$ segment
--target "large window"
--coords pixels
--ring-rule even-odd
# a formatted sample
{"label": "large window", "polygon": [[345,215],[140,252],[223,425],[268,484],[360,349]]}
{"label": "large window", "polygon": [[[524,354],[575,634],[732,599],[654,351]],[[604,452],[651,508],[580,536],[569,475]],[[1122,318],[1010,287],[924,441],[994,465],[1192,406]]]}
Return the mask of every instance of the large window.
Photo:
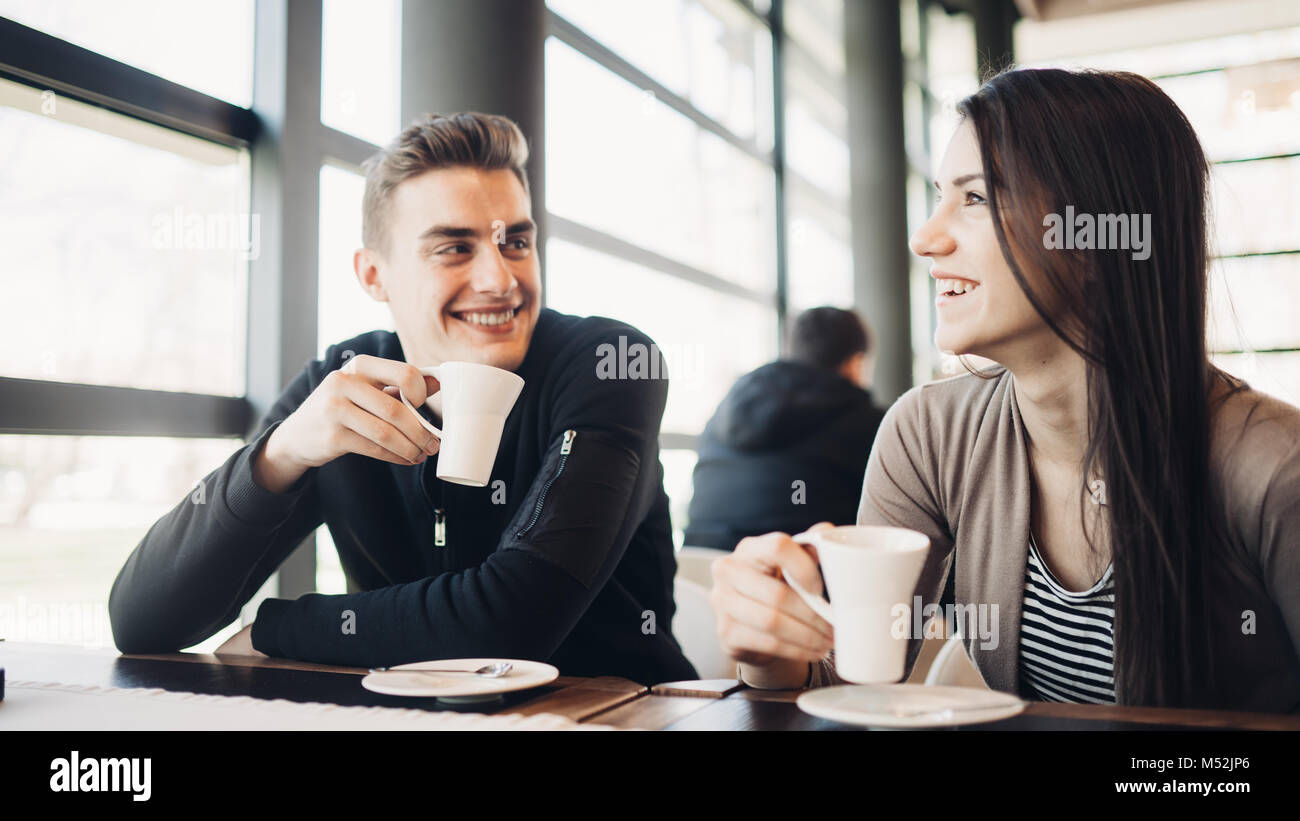
{"label": "large window", "polygon": [[788,234],[787,312],[792,316],[805,309],[825,304],[851,308],[855,301],[850,216],[850,173],[843,3],[836,0],[805,0],[784,3],[785,47],[783,53],[785,148],[785,193]]}
{"label": "large window", "polygon": [[[1154,8],[1099,16],[1064,38],[1061,24],[1021,22],[1017,30],[1017,50],[1030,65],[1081,66],[1140,72],[1157,82],[1188,116],[1213,164],[1212,238],[1215,257],[1210,280],[1209,342],[1215,363],[1250,382],[1256,388],[1300,405],[1300,8],[1271,5],[1267,16],[1258,3],[1202,3],[1198,17],[1180,17],[1176,7]],[[1102,31],[1144,32],[1150,43],[1128,41],[1116,49]],[[1271,31],[1250,31],[1251,20],[1268,21]]]}
{"label": "large window", "polygon": [[353,254],[361,245],[361,205],[365,178],[356,171],[333,164],[324,164],[320,169],[319,262],[316,354],[321,357],[329,346],[371,330],[394,330],[392,316],[386,303],[376,302],[363,291],[354,273]]}
{"label": "large window", "polygon": [[[1251,382],[1258,389],[1300,404],[1300,167],[1300,7],[1252,0],[1206,0],[1193,4],[1162,4],[1045,22],[1022,20],[1015,27],[1016,64],[1023,67],[1062,66],[1134,71],[1154,79],[1187,114],[1213,164],[1212,239],[1215,258],[1210,274],[1209,343],[1215,363]],[[908,191],[909,227],[913,231],[927,218],[932,200],[931,181],[956,122],[954,102],[977,89],[973,22],[967,13],[948,13],[941,4],[924,0],[902,0],[905,52],[908,57],[906,126],[910,173]],[[933,287],[923,261],[914,261],[912,277],[915,379],[919,382],[957,372],[955,363],[934,349]]]}
{"label": "large window", "polygon": [[[0,138],[7,160],[0,174],[0,237],[8,251],[2,273],[9,312],[0,334],[0,379],[5,398],[0,437],[0,636],[111,647],[106,605],[113,577],[152,524],[176,504],[209,502],[201,479],[233,454],[288,380],[326,346],[366,330],[392,327],[390,314],[361,291],[352,272],[352,253],[360,244],[361,162],[399,129],[399,1],[271,4],[224,2],[21,3],[0,1],[0,22],[9,46],[0,57]],[[248,604],[247,614],[267,595],[295,596],[315,588],[342,593],[342,572],[327,540],[318,565],[310,539]],[[192,650],[211,650],[240,627],[236,622]],[[293,53],[297,59],[254,65],[255,53]],[[319,89],[319,105],[301,106],[303,89]],[[272,140],[262,140],[264,122],[277,131]]]}
{"label": "large window", "polygon": [[386,144],[399,130],[398,116],[400,93],[400,0],[326,0],[323,4],[322,39],[321,123],[376,145]]}
{"label": "large window", "polygon": [[[362,289],[354,273],[353,254],[361,245],[361,204],[365,185],[359,164],[395,137],[403,125],[399,120],[401,93],[401,0],[324,0],[322,5],[321,96],[319,127],[325,142],[318,169],[319,215],[316,233],[317,246],[315,355],[320,358],[329,346],[371,330],[394,330],[394,324],[387,304],[373,301]],[[314,533],[314,550],[299,558],[298,578],[323,594],[348,593],[347,581],[328,527],[322,524]]]}
{"label": "large window", "polygon": [[155,437],[81,437],[34,435],[0,435],[0,635],[9,640],[76,644],[89,647],[112,647],[106,602],[111,583],[128,556],[155,521],[181,501],[207,502],[200,480],[243,444],[239,439],[202,439]]}
{"label": "large window", "polygon": [[[850,307],[854,296],[848,220],[848,166],[841,0],[790,0],[777,4],[752,4],[730,0],[673,0],[661,3],[550,0],[551,34],[546,44],[547,304],[561,311],[621,318],[648,333],[665,353],[672,380],[662,428],[665,479],[678,538],[686,524],[696,437],[736,378],[778,356],[782,320],[801,308],[828,303]],[[787,102],[776,111],[778,82]]]}
{"label": "large window", "polygon": [[7,315],[0,327],[0,374],[16,377],[237,396],[243,393],[247,261],[260,252],[260,225],[249,216],[248,151],[212,143],[10,81],[0,80],[0,137],[7,160],[0,169],[0,241],[7,250],[3,261]]}
{"label": "large window", "polygon": [[594,3],[589,0],[550,0],[549,7],[640,71],[687,101],[692,107],[763,150],[772,148],[772,54],[769,28],[737,0],[664,0],[658,3],[639,3],[628,0]]}
{"label": "large window", "polygon": [[[238,449],[249,414],[245,403],[249,268],[262,252],[261,224],[250,208],[251,115],[253,27],[253,3],[128,3],[128,7],[66,2],[0,4],[8,47],[0,59],[0,139],[6,160],[0,171],[0,239],[7,251],[0,269],[7,309],[0,331],[0,369],[4,416],[0,431],[0,635],[17,640],[112,646],[106,603],[111,584],[126,557],[156,520],[180,502],[207,502],[201,479]],[[63,75],[76,65],[95,67],[76,79],[100,87],[79,86]],[[209,36],[162,36],[164,28]],[[147,16],[159,26],[140,26],[137,18]]]}
{"label": "large window", "polygon": [[[392,316],[386,304],[373,301],[361,288],[353,270],[353,254],[361,245],[361,207],[365,178],[355,170],[330,163],[320,168],[319,260],[317,332],[317,356],[322,357],[329,346],[370,330],[394,330]],[[328,527],[322,524],[315,532],[316,549],[315,588],[317,592],[331,594],[348,593],[346,579]]]}
{"label": "large window", "polygon": [[[910,235],[928,220],[934,201],[933,180],[958,120],[956,102],[979,88],[973,22],[967,13],[948,13],[941,5],[923,0],[901,0],[902,41],[905,60],[904,108],[905,142],[908,160],[907,190],[908,230]],[[935,316],[933,284],[927,259],[911,255],[910,273],[913,381],[918,384],[959,372],[961,367],[956,357],[939,352],[934,343]]]}

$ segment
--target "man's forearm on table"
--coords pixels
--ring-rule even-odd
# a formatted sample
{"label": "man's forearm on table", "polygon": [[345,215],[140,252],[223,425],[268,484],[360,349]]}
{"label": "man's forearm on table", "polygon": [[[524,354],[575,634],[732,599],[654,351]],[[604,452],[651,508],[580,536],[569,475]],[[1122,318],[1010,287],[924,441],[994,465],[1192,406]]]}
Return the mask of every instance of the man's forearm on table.
{"label": "man's forearm on table", "polygon": [[261,603],[250,635],[254,649],[269,655],[319,663],[361,667],[385,666],[428,659],[483,656],[543,660],[551,656],[575,626],[595,594],[558,567],[521,549],[495,553],[484,566],[359,593],[334,595],[307,594],[295,600],[267,599]]}
{"label": "man's forearm on table", "polygon": [[302,527],[284,528],[285,521],[298,509],[303,490],[282,496],[256,485],[251,474],[248,449],[257,446],[257,441],[232,455],[226,464],[209,474],[191,493],[152,527],[121,568],[110,593],[110,618],[117,647],[126,652],[171,651],[205,638],[242,604],[241,599],[261,576],[269,575]]}

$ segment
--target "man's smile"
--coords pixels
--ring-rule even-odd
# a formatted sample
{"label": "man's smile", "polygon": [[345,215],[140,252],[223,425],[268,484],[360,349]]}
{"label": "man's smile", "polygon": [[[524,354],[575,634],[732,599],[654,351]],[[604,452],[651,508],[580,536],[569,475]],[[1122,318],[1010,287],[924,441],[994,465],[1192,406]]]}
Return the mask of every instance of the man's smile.
{"label": "man's smile", "polygon": [[515,318],[523,306],[506,306],[471,308],[464,310],[448,311],[452,318],[472,328],[478,332],[497,335],[511,333],[516,327]]}

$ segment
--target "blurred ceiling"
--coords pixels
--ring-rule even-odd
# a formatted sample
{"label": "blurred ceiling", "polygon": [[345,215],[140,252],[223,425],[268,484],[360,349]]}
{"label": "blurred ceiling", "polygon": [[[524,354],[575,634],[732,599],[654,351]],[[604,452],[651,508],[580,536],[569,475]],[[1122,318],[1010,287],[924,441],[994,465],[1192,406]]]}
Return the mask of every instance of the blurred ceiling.
{"label": "blurred ceiling", "polygon": [[1118,11],[1158,5],[1168,5],[1182,0],[1015,0],[1015,4],[1023,17],[1034,20],[1045,21]]}

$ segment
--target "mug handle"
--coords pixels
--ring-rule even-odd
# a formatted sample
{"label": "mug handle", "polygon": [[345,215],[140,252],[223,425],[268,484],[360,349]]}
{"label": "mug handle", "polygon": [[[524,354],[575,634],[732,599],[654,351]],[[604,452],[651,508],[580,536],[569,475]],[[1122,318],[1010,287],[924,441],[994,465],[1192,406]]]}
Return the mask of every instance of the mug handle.
{"label": "mug handle", "polygon": [[[401,400],[410,410],[422,426],[441,439],[443,438],[443,434],[441,430],[433,425],[425,419],[399,389],[399,393]],[[434,371],[433,376],[437,379],[436,367],[428,369]],[[441,392],[441,386],[435,393]]]}
{"label": "mug handle", "polygon": [[[785,581],[804,602],[822,618],[833,626],[835,623],[831,606],[827,600],[812,594],[791,577],[782,572],[782,577]],[[811,544],[813,534],[805,532],[792,537],[793,540],[802,544]]]}

